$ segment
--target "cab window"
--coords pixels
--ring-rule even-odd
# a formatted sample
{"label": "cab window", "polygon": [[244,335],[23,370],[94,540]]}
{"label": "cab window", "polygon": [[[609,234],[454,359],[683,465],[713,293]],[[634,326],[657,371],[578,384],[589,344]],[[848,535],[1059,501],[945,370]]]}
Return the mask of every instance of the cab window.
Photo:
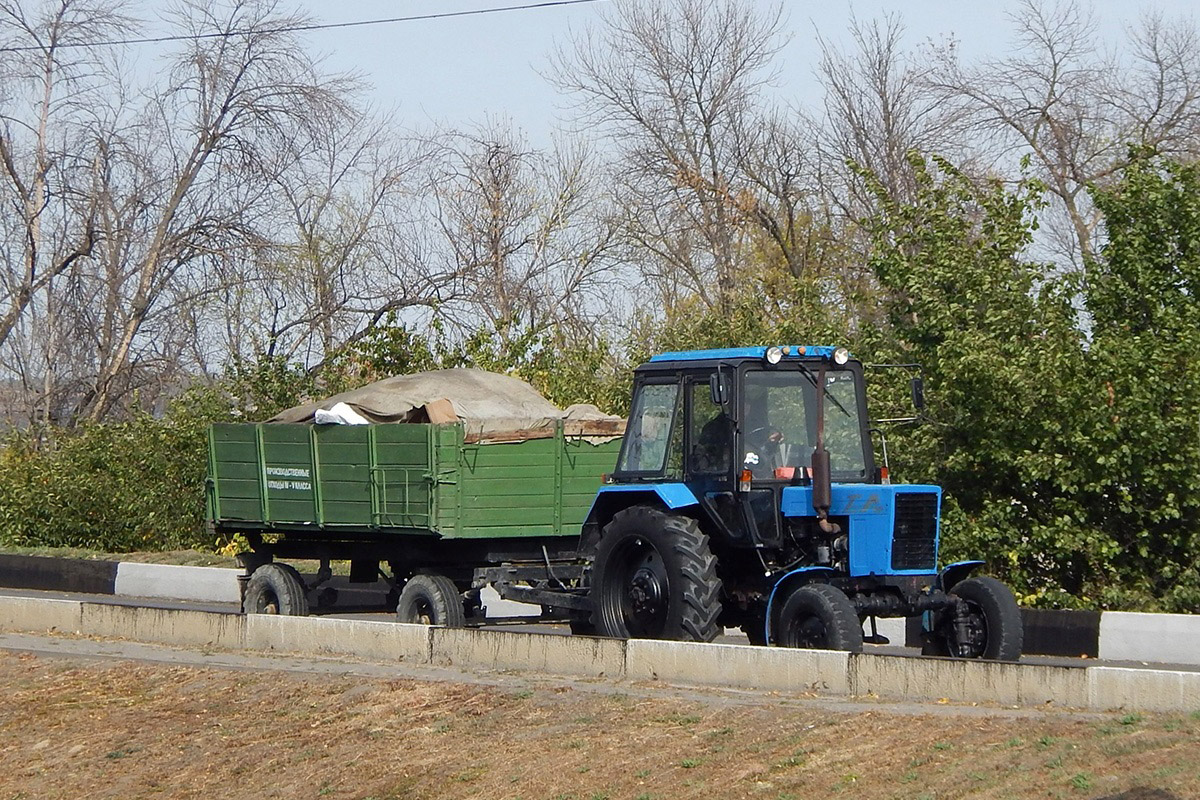
{"label": "cab window", "polygon": [[634,401],[617,467],[619,472],[645,472],[658,473],[663,472],[672,440],[673,423],[678,405],[679,384],[646,384],[641,386]]}

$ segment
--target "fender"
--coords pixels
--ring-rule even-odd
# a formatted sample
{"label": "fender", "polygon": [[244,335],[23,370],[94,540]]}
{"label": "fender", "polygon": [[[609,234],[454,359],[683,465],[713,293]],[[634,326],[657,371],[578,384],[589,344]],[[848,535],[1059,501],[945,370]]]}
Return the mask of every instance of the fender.
{"label": "fender", "polygon": [[981,560],[966,560],[947,565],[938,574],[936,586],[947,593],[958,583],[967,577],[986,562]]}
{"label": "fender", "polygon": [[817,566],[799,567],[783,575],[775,584],[768,598],[764,627],[765,641],[770,644],[773,624],[772,608],[776,595],[785,583],[789,584],[798,582],[805,583],[809,581],[800,581],[800,577],[833,575],[833,568]]}
{"label": "fender", "polygon": [[606,485],[599,489],[582,527],[579,551],[586,552],[596,544],[602,528],[615,513],[627,507],[641,503],[658,502],[671,511],[699,505],[699,501],[684,483],[657,483]]}
{"label": "fender", "polygon": [[[625,499],[617,496],[630,493],[656,497],[669,509],[674,510],[700,504],[694,494],[684,483],[657,483],[610,485],[602,486],[598,491],[587,519],[592,520],[600,506]],[[636,497],[630,497],[625,504],[637,502]]]}

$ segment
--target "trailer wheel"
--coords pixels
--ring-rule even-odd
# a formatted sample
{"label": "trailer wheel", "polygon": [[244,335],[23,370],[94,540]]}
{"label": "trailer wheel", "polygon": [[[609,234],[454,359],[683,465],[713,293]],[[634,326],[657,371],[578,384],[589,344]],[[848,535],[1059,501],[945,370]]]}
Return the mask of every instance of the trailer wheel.
{"label": "trailer wheel", "polygon": [[651,638],[706,642],[712,641],[722,630],[719,624],[721,583],[716,573],[716,560],[711,551],[708,538],[693,519],[668,513],[646,506],[636,506],[617,513],[603,531],[596,553],[593,569],[594,622],[600,635],[618,638]]}
{"label": "trailer wheel", "polygon": [[785,647],[836,650],[860,653],[863,649],[862,624],[854,607],[845,593],[836,587],[826,584],[807,584],[799,587],[788,596],[777,620],[775,638],[779,645]]}
{"label": "trailer wheel", "polygon": [[243,612],[247,614],[268,614],[292,616],[307,616],[309,612],[306,588],[295,569],[286,564],[270,563],[261,566],[253,572],[247,584],[243,602]]}
{"label": "trailer wheel", "polygon": [[396,612],[398,622],[451,627],[464,627],[466,620],[462,596],[449,578],[436,574],[418,574],[408,580],[400,594]]}
{"label": "trailer wheel", "polygon": [[968,639],[960,643],[954,617],[954,609],[950,608],[937,615],[935,630],[931,633],[933,647],[925,648],[941,655],[962,658],[1015,661],[1019,659],[1023,645],[1023,622],[1020,610],[1010,589],[1002,582],[992,577],[978,576],[961,581],[950,590],[950,594],[966,602],[968,610]]}

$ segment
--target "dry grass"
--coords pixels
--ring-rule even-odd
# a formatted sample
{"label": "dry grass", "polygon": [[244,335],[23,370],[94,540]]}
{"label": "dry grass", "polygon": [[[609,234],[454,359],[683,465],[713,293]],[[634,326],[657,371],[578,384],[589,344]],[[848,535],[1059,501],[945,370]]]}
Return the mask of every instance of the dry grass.
{"label": "dry grass", "polygon": [[832,713],[815,705],[728,704],[561,689],[514,690],[456,684],[338,677],[306,678],[288,674],[87,663],[0,654],[0,798],[65,798],[446,798],[616,800],[620,798],[804,798],[826,796],[873,798],[1099,798],[1138,787],[1153,787],[1183,798],[1200,798],[1200,717],[1185,715],[1116,716],[1095,720],[1052,714],[1030,718],[896,715],[866,706],[857,713]]}

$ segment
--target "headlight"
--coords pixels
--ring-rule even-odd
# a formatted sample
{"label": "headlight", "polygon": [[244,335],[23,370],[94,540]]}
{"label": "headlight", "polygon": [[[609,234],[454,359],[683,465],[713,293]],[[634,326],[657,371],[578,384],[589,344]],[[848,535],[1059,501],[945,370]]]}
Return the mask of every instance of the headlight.
{"label": "headlight", "polygon": [[845,365],[849,359],[850,354],[847,349],[843,347],[838,347],[833,354],[833,361],[839,365]]}
{"label": "headlight", "polygon": [[779,363],[783,355],[781,348],[777,346],[773,346],[768,348],[765,354],[765,358],[768,363],[773,365]]}

